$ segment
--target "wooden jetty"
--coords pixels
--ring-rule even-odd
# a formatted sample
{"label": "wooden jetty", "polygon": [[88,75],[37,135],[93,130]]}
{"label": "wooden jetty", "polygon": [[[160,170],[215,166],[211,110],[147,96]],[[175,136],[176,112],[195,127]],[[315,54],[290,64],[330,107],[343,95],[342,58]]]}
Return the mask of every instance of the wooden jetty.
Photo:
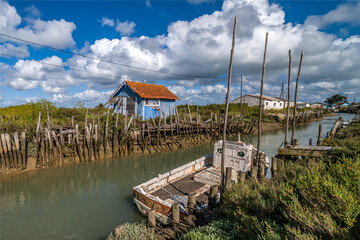
{"label": "wooden jetty", "polygon": [[296,156],[313,157],[319,157],[333,150],[335,148],[331,146],[319,146],[299,145],[294,145],[296,146],[291,146],[283,148],[279,148],[278,151],[278,155]]}

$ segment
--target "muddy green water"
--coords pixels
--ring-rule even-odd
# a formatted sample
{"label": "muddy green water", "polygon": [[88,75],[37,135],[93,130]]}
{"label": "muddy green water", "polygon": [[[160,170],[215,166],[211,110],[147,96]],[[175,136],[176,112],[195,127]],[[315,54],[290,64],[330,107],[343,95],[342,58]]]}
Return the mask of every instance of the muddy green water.
{"label": "muddy green water", "polygon": [[[145,218],[134,207],[132,200],[132,187],[169,170],[209,153],[213,152],[211,143],[172,152],[148,155],[139,155],[95,162],[85,163],[59,168],[55,168],[30,172],[0,179],[0,239],[77,239],[105,239],[115,226],[127,222],[140,221]],[[339,117],[329,117],[322,121],[313,122],[306,126],[298,126],[295,137],[300,139],[300,144],[307,144],[310,137],[315,144],[319,124],[323,124],[323,135],[330,130],[334,122]],[[263,133],[261,150],[273,157],[284,138],[284,130],[276,130]],[[256,136],[245,136],[241,140],[256,144],[257,140]],[[345,119],[351,120],[353,115],[349,114],[339,114]]]}

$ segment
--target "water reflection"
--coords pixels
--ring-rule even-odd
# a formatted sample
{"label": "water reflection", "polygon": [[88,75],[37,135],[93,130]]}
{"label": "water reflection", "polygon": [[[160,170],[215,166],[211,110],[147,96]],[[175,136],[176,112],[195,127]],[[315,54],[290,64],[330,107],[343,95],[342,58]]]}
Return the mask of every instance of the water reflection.
{"label": "water reflection", "polygon": [[[0,239],[100,239],[108,234],[117,225],[125,222],[142,220],[143,218],[134,207],[132,200],[132,187],[162,173],[209,153],[211,152],[214,144],[210,143],[188,149],[179,150],[172,152],[147,155],[139,155],[110,160],[85,163],[59,168],[48,169],[30,172],[11,177],[1,178],[0,183],[0,214],[1,218]],[[306,144],[310,137],[316,140],[319,123],[323,124],[323,137],[330,130],[334,122],[339,117],[331,117],[319,122],[314,122],[307,126],[297,126],[296,138],[300,138],[300,144]],[[275,130],[263,133],[262,150],[270,156],[276,155],[276,150],[284,138],[284,130]],[[244,136],[242,140],[256,144],[257,140],[256,136]],[[352,115],[343,115],[343,119],[351,119]]]}

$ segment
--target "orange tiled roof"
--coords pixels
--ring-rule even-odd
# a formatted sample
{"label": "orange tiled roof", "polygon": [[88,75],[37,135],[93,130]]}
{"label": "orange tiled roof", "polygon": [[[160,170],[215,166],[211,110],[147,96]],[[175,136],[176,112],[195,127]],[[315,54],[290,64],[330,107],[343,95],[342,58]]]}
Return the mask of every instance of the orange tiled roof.
{"label": "orange tiled roof", "polygon": [[179,100],[179,98],[175,95],[163,85],[157,85],[144,83],[128,81],[125,81],[127,85],[139,95],[143,98],[150,99],[164,99]]}

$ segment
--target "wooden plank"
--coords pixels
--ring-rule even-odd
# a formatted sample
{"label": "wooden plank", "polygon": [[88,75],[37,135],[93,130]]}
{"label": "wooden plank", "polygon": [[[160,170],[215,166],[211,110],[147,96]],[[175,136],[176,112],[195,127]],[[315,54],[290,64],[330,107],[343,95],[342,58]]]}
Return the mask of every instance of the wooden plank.
{"label": "wooden plank", "polygon": [[17,158],[17,162],[18,166],[20,169],[24,167],[22,157],[20,150],[20,146],[19,137],[17,132],[15,132],[14,135],[15,150],[14,153],[16,152]]}
{"label": "wooden plank", "polygon": [[284,148],[279,148],[278,150],[278,154],[281,155],[285,155],[302,156],[315,157],[319,157],[329,151],[315,150],[302,149]]}

